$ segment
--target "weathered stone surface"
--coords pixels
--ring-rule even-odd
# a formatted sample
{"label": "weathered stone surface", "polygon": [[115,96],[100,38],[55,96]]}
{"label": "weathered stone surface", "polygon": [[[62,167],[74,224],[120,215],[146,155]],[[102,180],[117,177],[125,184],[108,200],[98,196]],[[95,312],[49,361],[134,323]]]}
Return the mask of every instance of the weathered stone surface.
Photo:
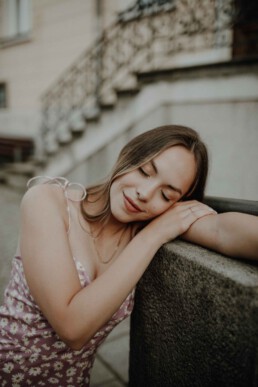
{"label": "weathered stone surface", "polygon": [[258,314],[258,269],[257,265],[224,257],[197,246],[179,240],[161,248],[137,287],[135,308],[131,320],[130,359],[130,386],[167,387],[246,387],[257,386]]}

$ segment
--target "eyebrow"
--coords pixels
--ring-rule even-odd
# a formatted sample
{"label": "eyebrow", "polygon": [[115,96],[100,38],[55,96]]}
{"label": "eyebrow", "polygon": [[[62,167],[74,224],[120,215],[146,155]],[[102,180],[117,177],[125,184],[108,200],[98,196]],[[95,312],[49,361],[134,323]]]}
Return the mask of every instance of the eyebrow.
{"label": "eyebrow", "polygon": [[[169,184],[168,183],[167,187],[174,191],[175,191],[181,195],[182,195],[182,191],[181,189],[176,187]],[[156,174],[158,174],[158,169],[154,161],[155,160],[150,160],[150,162],[152,166],[155,173]]]}

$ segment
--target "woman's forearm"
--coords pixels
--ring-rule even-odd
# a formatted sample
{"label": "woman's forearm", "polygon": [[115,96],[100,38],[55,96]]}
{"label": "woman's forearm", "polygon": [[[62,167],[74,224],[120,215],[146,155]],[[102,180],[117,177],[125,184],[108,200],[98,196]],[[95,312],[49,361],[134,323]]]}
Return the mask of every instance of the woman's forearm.
{"label": "woman's forearm", "polygon": [[183,239],[196,243],[226,255],[237,258],[258,259],[258,217],[246,214],[231,212],[207,216],[197,220],[183,236]]}
{"label": "woman's forearm", "polygon": [[234,257],[252,259],[258,259],[258,217],[246,214],[240,213],[231,212],[218,215],[218,239],[220,251],[225,254]]}
{"label": "woman's forearm", "polygon": [[[73,342],[78,344],[87,342],[90,338],[112,315],[116,311],[128,294],[137,283],[143,274],[159,247],[171,239],[175,239],[179,235],[183,233],[197,219],[211,212],[210,208],[194,201],[182,203],[173,207],[159,216],[155,218],[136,235],[108,269],[100,276],[93,281],[86,289],[79,292],[74,296],[68,308],[68,316],[73,316],[77,314],[77,321],[72,320],[74,336]],[[87,327],[85,327],[85,321],[87,321]],[[69,328],[69,323],[65,325]]]}
{"label": "woman's forearm", "polygon": [[[73,349],[78,349],[87,342],[88,342],[98,329],[106,323],[118,309],[123,301],[139,280],[154,256],[160,245],[158,239],[143,229],[140,233],[136,235],[123,251],[112,265],[89,285],[74,296],[68,306],[67,313],[69,320],[66,324],[72,335],[70,345]],[[69,331],[66,335],[69,336]]]}

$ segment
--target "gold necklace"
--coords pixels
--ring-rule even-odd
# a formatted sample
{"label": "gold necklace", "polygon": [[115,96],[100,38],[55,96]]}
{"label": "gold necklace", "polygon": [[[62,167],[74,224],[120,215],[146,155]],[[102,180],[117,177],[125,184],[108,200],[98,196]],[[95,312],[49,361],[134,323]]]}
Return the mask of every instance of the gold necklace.
{"label": "gold necklace", "polygon": [[121,234],[119,238],[115,248],[110,257],[106,260],[104,260],[99,251],[96,244],[96,240],[98,239],[99,235],[96,237],[92,237],[95,250],[97,254],[98,258],[99,259],[101,263],[106,264],[110,262],[114,257],[120,245],[124,235],[127,229],[127,227],[125,227],[121,233]]}
{"label": "gold necklace", "polygon": [[[92,232],[90,224],[89,225],[89,231],[85,229],[81,223],[81,221],[79,215],[78,216],[79,223],[83,230],[90,236],[93,241],[94,248],[97,254],[98,258],[101,263],[106,264],[110,262],[114,257],[120,245],[124,235],[128,227],[128,226],[125,227],[121,233],[116,246],[110,257],[105,261],[102,257],[97,247],[96,242],[96,241],[100,236],[105,226],[103,225],[100,229],[96,236]],[[131,231],[130,240],[132,237],[132,229]]]}

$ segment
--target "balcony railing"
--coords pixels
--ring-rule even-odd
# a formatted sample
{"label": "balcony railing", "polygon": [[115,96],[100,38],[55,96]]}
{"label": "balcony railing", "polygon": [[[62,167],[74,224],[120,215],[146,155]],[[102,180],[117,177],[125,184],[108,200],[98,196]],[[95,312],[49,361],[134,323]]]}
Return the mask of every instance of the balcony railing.
{"label": "balcony railing", "polygon": [[218,197],[210,196],[206,196],[204,200],[204,202],[219,213],[228,212],[238,212],[245,213],[253,215],[258,216],[258,201],[250,200],[237,199]]}
{"label": "balcony railing", "polygon": [[137,74],[143,71],[161,70],[173,68],[173,59],[176,54],[184,52],[195,52],[232,46],[232,26],[234,15],[233,0],[174,0],[166,8],[162,7],[154,13],[146,12],[139,13],[137,17],[125,21],[122,17],[104,32],[102,37],[96,41],[90,49],[82,54],[74,64],[64,72],[61,76],[42,97],[42,108],[43,112],[42,133],[46,149],[51,150],[50,143],[53,150],[63,136],[67,140],[72,136],[71,131],[78,132],[85,126],[85,120],[90,119],[97,114],[103,105],[116,103],[116,90],[135,86],[137,82]]}

